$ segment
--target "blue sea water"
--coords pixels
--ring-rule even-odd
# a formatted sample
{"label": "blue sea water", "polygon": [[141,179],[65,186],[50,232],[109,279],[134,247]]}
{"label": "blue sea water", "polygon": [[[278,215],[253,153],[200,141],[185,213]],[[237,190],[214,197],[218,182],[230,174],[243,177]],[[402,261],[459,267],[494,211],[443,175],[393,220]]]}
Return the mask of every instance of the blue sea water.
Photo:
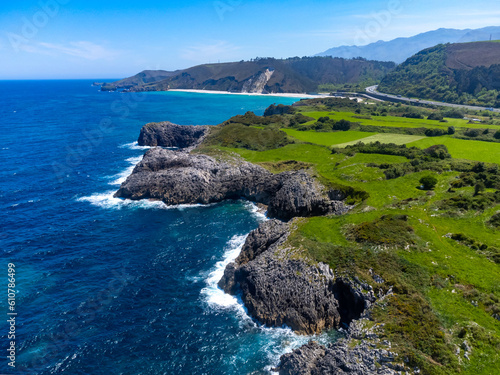
{"label": "blue sea water", "polygon": [[[9,348],[7,314],[7,294],[0,295],[0,374],[264,374],[277,364],[280,355],[308,341],[285,328],[278,329],[262,327],[250,319],[238,299],[224,294],[216,285],[226,264],[237,255],[247,234],[265,219],[249,202],[240,201],[204,206],[167,207],[159,202],[132,202],[111,197],[146,150],[135,143],[142,125],[148,122],[168,120],[180,124],[218,124],[231,116],[251,110],[260,115],[272,103],[290,104],[296,100],[289,98],[183,93],[179,92],[127,94],[101,92],[88,81],[0,81],[0,181],[1,249],[0,278],[7,288],[7,265],[14,262],[16,271],[16,368],[9,367],[5,354]],[[328,334],[315,339],[329,340]]]}

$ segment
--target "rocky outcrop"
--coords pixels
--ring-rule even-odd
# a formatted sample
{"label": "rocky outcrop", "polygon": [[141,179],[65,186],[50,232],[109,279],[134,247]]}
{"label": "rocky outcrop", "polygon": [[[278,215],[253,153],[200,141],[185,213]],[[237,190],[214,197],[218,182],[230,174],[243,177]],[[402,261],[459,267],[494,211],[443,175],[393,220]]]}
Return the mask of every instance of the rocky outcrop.
{"label": "rocky outcrop", "polygon": [[380,340],[373,329],[364,329],[363,322],[359,321],[352,325],[345,337],[327,347],[312,341],[288,354],[282,355],[280,364],[276,370],[281,375],[325,375],[338,374],[373,375],[394,375],[409,371],[398,358],[396,354],[390,351],[391,346],[389,342]]}
{"label": "rocky outcrop", "polygon": [[281,247],[289,234],[289,225],[276,220],[272,220],[262,224],[249,234],[241,252],[235,262],[227,266],[224,275],[218,285],[227,292],[234,294],[241,291],[241,297],[250,315],[260,322],[270,326],[279,327],[285,325],[290,327],[297,332],[307,334],[317,333],[326,328],[338,327],[340,320],[338,309],[338,303],[332,292],[334,281],[333,273],[328,267],[320,268],[309,265],[301,259],[291,259],[287,253]]}
{"label": "rocky outcrop", "polygon": [[253,77],[248,78],[243,84],[242,93],[267,93],[265,86],[272,76],[274,72],[274,69],[266,68],[265,72],[260,72],[256,73]]}
{"label": "rocky outcrop", "polygon": [[318,333],[325,329],[338,328],[342,322],[349,324],[351,320],[359,318],[375,299],[372,292],[365,292],[356,282],[343,278],[336,277],[331,269],[324,263],[310,264],[294,249],[284,245],[289,233],[289,224],[271,220],[262,224],[249,234],[240,254],[235,261],[227,266],[219,285],[226,292],[232,294],[240,293],[249,314],[263,324],[278,327],[285,325],[302,334],[311,334]]}
{"label": "rocky outcrop", "polygon": [[237,159],[218,161],[210,156],[156,148],[147,151],[140,163],[134,168],[133,172],[121,186],[115,196],[134,200],[145,199],[161,200],[169,205],[202,203],[206,204],[231,199],[243,198],[267,205],[269,216],[285,220],[298,216],[306,216],[345,212],[347,208],[341,201],[330,200],[328,191],[304,171],[282,173],[275,175],[259,166]]}
{"label": "rocky outcrop", "polygon": [[157,146],[182,148],[193,147],[200,143],[209,130],[208,126],[189,126],[177,125],[170,122],[158,122],[156,123],[148,123],[142,127],[138,140],[138,144],[141,146]]}
{"label": "rocky outcrop", "polygon": [[365,343],[356,346],[351,348],[343,342],[336,343],[328,347],[323,346],[312,341],[307,344],[281,357],[281,363],[279,367],[279,375],[320,375],[343,374],[368,375],[393,375],[400,374],[399,370],[404,370],[403,364],[391,365],[395,358],[395,354],[385,349],[376,349]]}

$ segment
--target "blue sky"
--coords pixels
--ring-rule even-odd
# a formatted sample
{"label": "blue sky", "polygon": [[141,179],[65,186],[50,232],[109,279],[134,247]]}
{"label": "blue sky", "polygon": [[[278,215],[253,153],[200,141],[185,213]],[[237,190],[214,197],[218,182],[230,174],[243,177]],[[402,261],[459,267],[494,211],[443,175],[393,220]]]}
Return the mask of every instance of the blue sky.
{"label": "blue sky", "polygon": [[210,0],[206,1],[50,0],[4,1],[0,5],[0,79],[103,78],[119,78],[132,75],[144,69],[175,70],[203,63],[245,60],[256,57],[284,57],[313,55],[335,46],[361,44],[413,35],[442,27],[463,29],[500,25],[500,2],[486,1],[412,0],[288,1]]}

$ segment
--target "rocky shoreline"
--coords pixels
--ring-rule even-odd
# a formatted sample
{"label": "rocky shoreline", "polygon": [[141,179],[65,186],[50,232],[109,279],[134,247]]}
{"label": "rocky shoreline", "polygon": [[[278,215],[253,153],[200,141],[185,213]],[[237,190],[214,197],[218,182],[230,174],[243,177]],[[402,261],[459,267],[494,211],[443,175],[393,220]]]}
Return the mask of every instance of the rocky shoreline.
{"label": "rocky shoreline", "polygon": [[[305,171],[297,171],[274,174],[261,167],[236,158],[228,158],[220,161],[208,155],[188,153],[208,133],[206,128],[188,131],[180,126],[169,123],[146,124],[141,131],[138,144],[156,146],[175,147],[179,150],[170,150],[157,147],[149,149],[114,196],[133,200],[146,199],[162,200],[166,205],[191,204],[208,204],[230,199],[246,199],[250,201],[263,204],[268,207],[268,216],[286,221],[298,216],[302,217],[345,213],[349,208],[339,200],[342,196],[340,192],[327,189]],[[184,128],[196,128],[185,126]]]}
{"label": "rocky shoreline", "polygon": [[[326,264],[314,262],[303,255],[301,250],[286,243],[298,218],[332,214],[343,214],[350,208],[341,201],[343,193],[328,189],[305,171],[296,171],[274,174],[261,167],[236,158],[217,159],[207,155],[190,153],[210,131],[209,127],[185,127],[165,122],[145,125],[141,131],[138,144],[178,148],[174,151],[157,147],[148,151],[114,196],[133,200],[146,199],[160,200],[169,205],[200,203],[204,204],[243,198],[267,206],[267,215],[271,218],[249,234],[240,254],[235,261],[227,266],[219,285],[226,293],[240,296],[250,315],[257,321],[271,327],[288,326],[298,334],[315,334],[327,330],[348,327],[346,337],[328,347],[312,342],[282,357],[277,370],[280,374],[396,374],[405,366],[393,364],[396,356],[386,349],[378,348],[380,343],[366,342],[366,333],[359,320],[368,316],[370,306],[378,300],[370,286],[353,279],[337,275]],[[358,346],[352,344],[362,338]],[[371,334],[370,339],[376,339],[376,334]]]}

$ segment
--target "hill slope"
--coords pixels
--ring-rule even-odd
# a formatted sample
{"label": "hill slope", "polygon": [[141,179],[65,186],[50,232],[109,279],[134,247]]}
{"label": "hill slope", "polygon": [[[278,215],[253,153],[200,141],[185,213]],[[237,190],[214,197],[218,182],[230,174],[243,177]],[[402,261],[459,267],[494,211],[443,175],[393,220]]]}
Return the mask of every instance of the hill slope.
{"label": "hill slope", "polygon": [[423,33],[407,38],[399,38],[389,41],[379,41],[363,46],[342,46],[329,49],[327,51],[317,54],[317,56],[329,56],[347,58],[362,57],[367,59],[383,61],[393,61],[397,63],[401,63],[411,56],[422,50],[439,44],[472,42],[489,40],[490,36],[494,39],[500,39],[500,27],[492,26],[484,28],[471,30],[471,29],[458,30],[456,29],[445,29],[443,28]]}
{"label": "hill slope", "polygon": [[[367,61],[363,59],[348,60],[339,58],[323,57],[309,57],[282,59],[265,58],[248,61],[200,65],[176,72],[161,80],[150,83],[140,82],[129,87],[131,91],[164,91],[170,89],[193,89],[216,90],[235,92],[276,93],[300,93],[317,91],[319,85],[324,84],[366,83],[379,81],[388,72],[394,68],[395,64],[391,62]],[[124,81],[128,82],[133,81],[129,78],[109,84],[118,87]]]}
{"label": "hill slope", "polygon": [[103,85],[102,89],[105,91],[108,90],[114,90],[120,88],[128,89],[134,86],[136,86],[156,82],[160,81],[171,76],[175,74],[176,72],[167,71],[163,70],[144,70],[136,75],[107,84]]}
{"label": "hill slope", "polygon": [[411,57],[384,78],[379,86],[379,91],[389,93],[461,104],[491,106],[500,107],[500,43],[490,42],[469,43],[440,45],[422,51]]}

